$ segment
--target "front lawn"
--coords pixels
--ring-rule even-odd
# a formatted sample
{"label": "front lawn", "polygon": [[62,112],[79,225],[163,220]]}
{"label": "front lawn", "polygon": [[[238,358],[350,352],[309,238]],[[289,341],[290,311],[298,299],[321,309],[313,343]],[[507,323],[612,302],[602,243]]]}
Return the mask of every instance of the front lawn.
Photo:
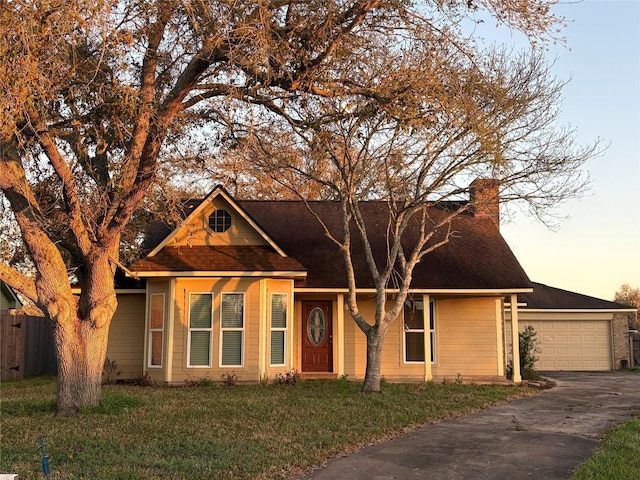
{"label": "front lawn", "polygon": [[276,385],[234,386],[206,385],[194,387],[168,388],[117,385],[103,387],[103,402],[99,408],[83,412],[75,418],[62,418],[51,415],[55,397],[55,379],[32,379],[2,383],[0,394],[1,421],[0,473],[18,473],[21,479],[42,478],[38,438],[43,436],[51,468],[50,479],[138,479],[159,478],[272,479],[296,476],[333,457],[353,451],[360,446],[387,438],[427,422],[468,413],[532,391],[521,387],[444,384],[388,384],[383,387],[384,394],[364,396],[358,393],[361,384],[344,381],[305,381],[293,386]]}
{"label": "front lawn", "polygon": [[578,468],[574,473],[570,480],[636,480],[640,478],[640,418],[639,418],[620,426],[611,431],[596,454]]}

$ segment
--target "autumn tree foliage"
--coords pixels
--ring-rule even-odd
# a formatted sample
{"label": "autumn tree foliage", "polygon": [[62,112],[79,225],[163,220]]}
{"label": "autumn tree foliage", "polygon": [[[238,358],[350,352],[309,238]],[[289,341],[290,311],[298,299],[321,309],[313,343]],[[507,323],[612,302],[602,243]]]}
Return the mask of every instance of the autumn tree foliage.
{"label": "autumn tree foliage", "polygon": [[[304,119],[312,105],[325,99],[366,99],[382,104],[386,101],[375,76],[354,78],[350,73],[375,60],[378,48],[385,47],[384,55],[400,54],[402,46],[387,48],[424,31],[454,45],[458,44],[460,21],[486,10],[498,21],[525,32],[534,42],[555,34],[560,20],[549,12],[553,1],[525,0],[459,0],[414,2],[401,0],[221,1],[193,0],[28,0],[22,1],[0,0],[0,182],[5,220],[13,225],[36,274],[30,277],[9,262],[0,263],[0,279],[34,302],[54,324],[59,373],[57,399],[58,414],[71,415],[81,407],[98,404],[110,321],[117,305],[114,283],[114,270],[122,263],[123,241],[133,246],[140,239],[128,229],[136,219],[144,217],[144,206],[150,193],[172,188],[172,172],[180,171],[186,180],[200,173],[202,150],[219,152],[241,144],[234,134],[242,124],[248,132],[263,119]],[[446,60],[438,54],[438,62],[448,69]],[[411,48],[432,48],[428,42]]]}
{"label": "autumn tree foliage", "polygon": [[[301,199],[328,198],[340,201],[343,222],[341,228],[331,230],[319,215],[315,216],[342,254],[348,274],[349,293],[345,300],[351,316],[367,338],[367,367],[362,392],[380,392],[380,368],[385,335],[391,324],[401,318],[416,267],[426,255],[456,239],[455,218],[463,213],[487,208],[486,200],[516,203],[544,222],[554,222],[554,211],[563,200],[581,195],[589,181],[580,168],[597,150],[597,145],[576,146],[572,131],[557,124],[562,82],[552,77],[541,53],[519,53],[502,50],[479,51],[470,39],[455,44],[439,32],[415,27],[410,38],[404,37],[390,44],[378,37],[375,50],[369,50],[365,62],[354,62],[349,68],[349,92],[338,97],[291,100],[283,114],[237,129],[238,147],[234,154],[244,156],[244,175],[248,186],[275,183],[268,191],[286,192]],[[371,319],[364,316],[359,308],[358,283],[353,266],[355,257],[365,257],[375,288],[376,310]],[[386,226],[386,256],[374,256],[372,226],[369,220]],[[379,200],[387,205],[386,213],[367,220],[361,212],[362,201]],[[478,192],[489,187],[500,195],[490,199]],[[314,203],[306,203],[313,214]]]}
{"label": "autumn tree foliage", "polygon": [[[614,295],[614,301],[621,304],[636,308],[640,308],[640,288],[635,287],[635,288],[625,282]],[[633,329],[637,330],[639,326],[638,323],[637,313],[627,313],[629,329]]]}

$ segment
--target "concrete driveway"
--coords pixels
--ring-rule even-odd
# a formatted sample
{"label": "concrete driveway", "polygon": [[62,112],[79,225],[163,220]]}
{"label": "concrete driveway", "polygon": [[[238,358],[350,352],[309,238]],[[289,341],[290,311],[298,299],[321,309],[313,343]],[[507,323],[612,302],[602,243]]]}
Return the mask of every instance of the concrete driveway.
{"label": "concrete driveway", "polygon": [[614,425],[628,421],[640,413],[640,372],[552,372],[544,376],[557,381],[557,386],[536,396],[518,399],[465,417],[427,425],[405,436],[364,449],[353,455],[331,461],[320,469],[301,478],[307,480],[357,480],[428,479],[446,480],[459,479],[485,479],[506,480],[529,479],[553,480],[567,479],[575,468],[594,453],[606,432]]}

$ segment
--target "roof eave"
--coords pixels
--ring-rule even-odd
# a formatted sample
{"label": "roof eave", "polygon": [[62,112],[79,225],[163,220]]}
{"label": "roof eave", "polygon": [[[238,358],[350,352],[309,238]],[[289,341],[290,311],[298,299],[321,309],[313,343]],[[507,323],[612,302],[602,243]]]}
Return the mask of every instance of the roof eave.
{"label": "roof eave", "polygon": [[165,270],[161,271],[157,271],[131,272],[135,275],[142,278],[169,277],[269,277],[303,279],[307,277],[307,272],[297,271],[168,271]]}
{"label": "roof eave", "polygon": [[[590,308],[586,309],[570,308],[528,308],[519,306],[518,309],[520,312],[543,313],[632,313],[637,312],[637,309],[623,309],[601,308]],[[505,309],[510,310],[510,304],[505,304]]]}
{"label": "roof eave", "polygon": [[[454,294],[459,295],[494,296],[503,296],[508,294],[529,293],[533,290],[530,288],[511,288],[489,289],[484,288],[478,289],[466,288],[454,289],[456,288],[438,289],[422,289],[414,288],[409,290],[410,294],[448,295]],[[343,287],[296,287],[293,292],[308,293],[348,293],[350,289]],[[357,288],[356,293],[368,294],[377,292],[375,288]],[[386,293],[392,294],[400,291],[397,289],[385,289]]]}

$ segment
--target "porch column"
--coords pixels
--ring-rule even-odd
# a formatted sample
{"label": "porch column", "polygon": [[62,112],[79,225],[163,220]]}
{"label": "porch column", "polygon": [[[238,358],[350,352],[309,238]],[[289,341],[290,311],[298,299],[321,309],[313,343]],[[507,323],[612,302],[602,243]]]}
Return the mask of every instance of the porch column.
{"label": "porch column", "polygon": [[289,301],[288,310],[289,314],[287,318],[287,328],[289,332],[287,335],[288,341],[288,350],[289,354],[288,363],[289,369],[294,369],[296,364],[295,361],[295,340],[297,333],[295,326],[296,311],[295,308],[296,304],[295,301],[293,285],[293,281],[291,281],[290,293],[288,296],[288,303]]}
{"label": "porch column", "polygon": [[519,333],[518,310],[517,294],[511,294],[510,298],[511,308],[511,324],[512,344],[513,382],[516,383],[521,383],[522,380],[520,368],[519,347]]}
{"label": "porch column", "polygon": [[337,359],[337,370],[336,372],[339,378],[345,374],[344,363],[344,323],[345,319],[344,308],[344,294],[338,294],[336,304],[337,312],[336,331]]}
{"label": "porch column", "polygon": [[176,303],[175,300],[175,293],[176,279],[171,277],[169,284],[168,315],[167,338],[165,343],[166,347],[165,383],[170,384],[172,381],[173,363],[175,316]]}
{"label": "porch column", "polygon": [[424,356],[424,381],[431,381],[433,378],[432,374],[431,351],[431,338],[430,333],[431,317],[430,298],[428,294],[423,294],[423,312],[424,334],[423,338],[425,355]]}
{"label": "porch column", "polygon": [[[144,327],[143,344],[142,369],[142,373],[146,372],[150,363],[149,340],[150,333],[149,331],[150,327],[151,313],[151,299],[148,282],[145,288],[145,306]],[[163,343],[165,340],[163,337]]]}

